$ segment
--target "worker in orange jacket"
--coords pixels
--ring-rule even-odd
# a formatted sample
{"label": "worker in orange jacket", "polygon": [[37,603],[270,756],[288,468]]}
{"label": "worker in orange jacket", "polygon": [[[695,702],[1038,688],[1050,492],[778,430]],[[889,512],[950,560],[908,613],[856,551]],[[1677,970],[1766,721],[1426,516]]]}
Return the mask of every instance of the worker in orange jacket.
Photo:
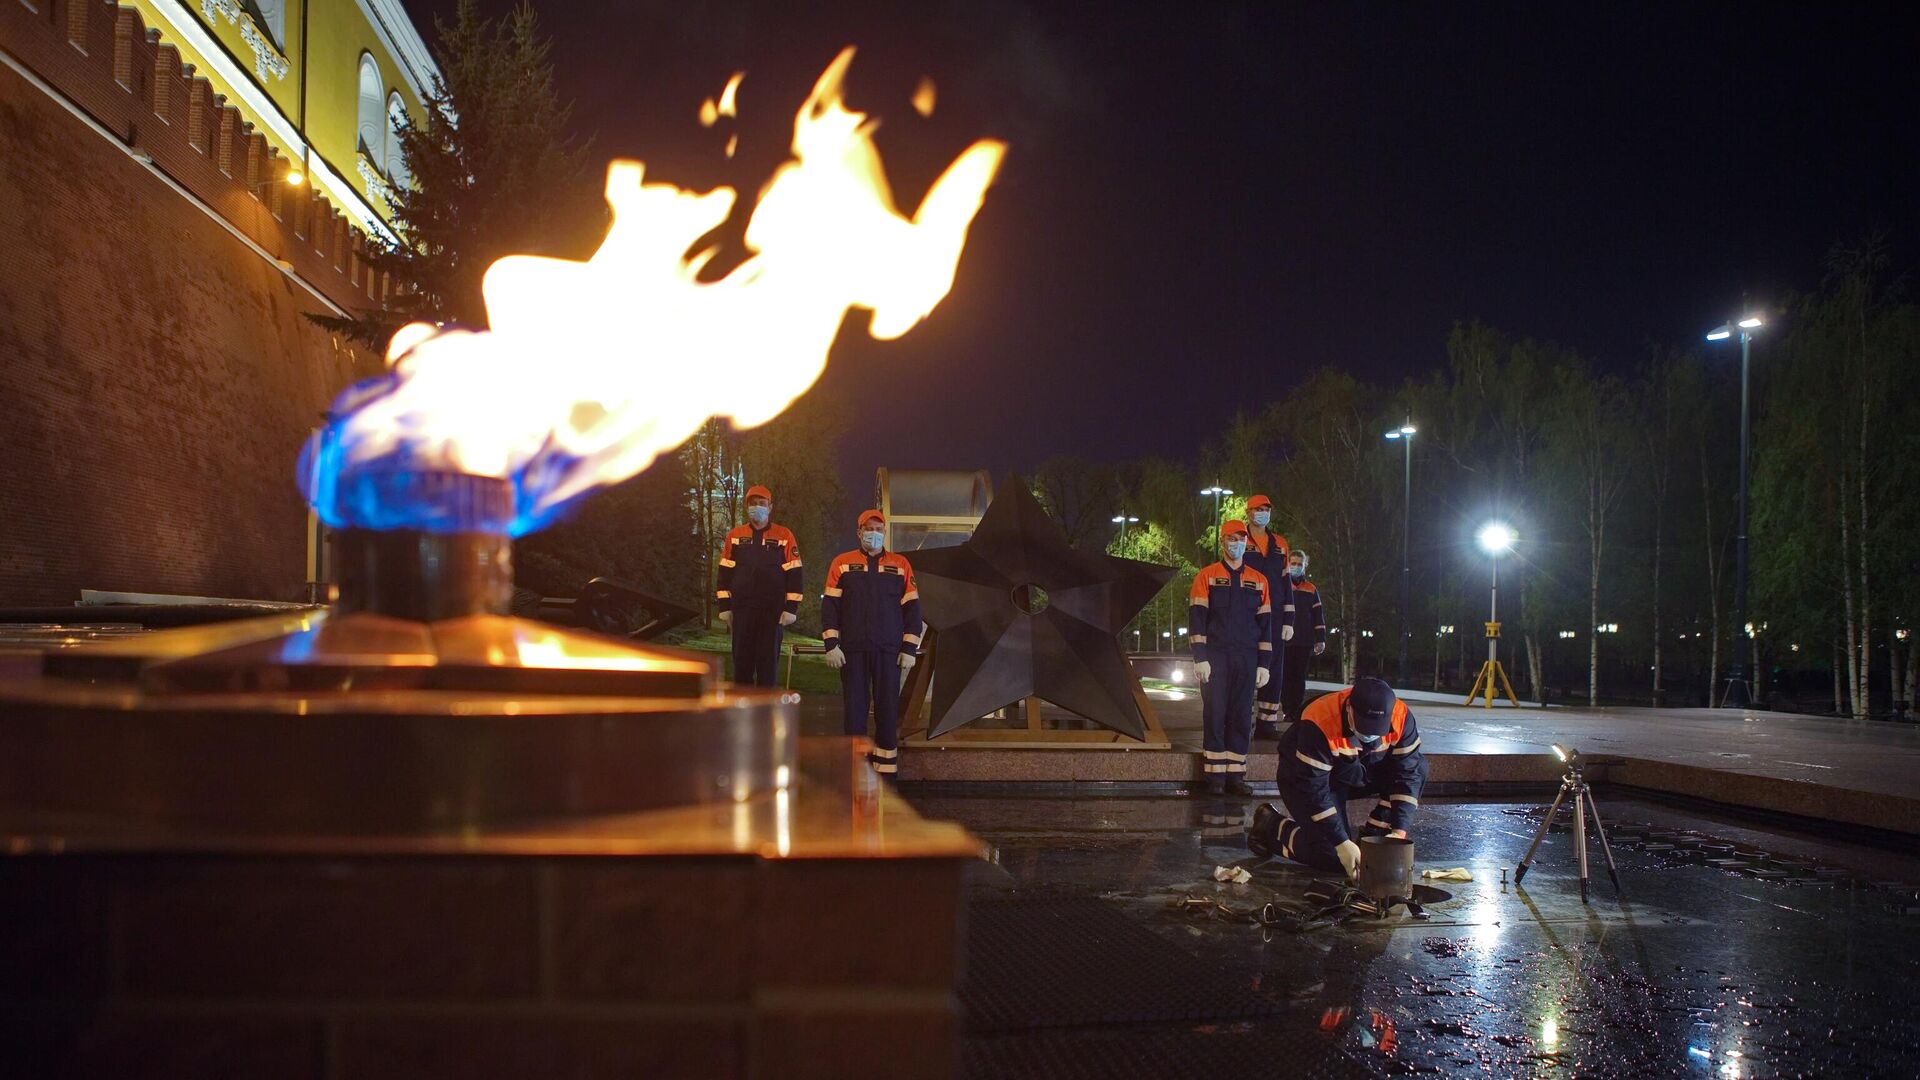
{"label": "worker in orange jacket", "polygon": [[1318,697],[1280,739],[1277,781],[1285,813],[1266,803],[1257,808],[1247,838],[1249,850],[1264,856],[1280,855],[1320,870],[1357,876],[1362,856],[1347,817],[1347,802],[1364,796],[1376,799],[1358,835],[1408,838],[1428,772],[1416,719],[1385,681],[1367,676],[1348,688]]}
{"label": "worker in orange jacket", "polygon": [[1253,794],[1244,777],[1253,724],[1254,695],[1271,680],[1274,654],[1271,627],[1272,611],[1269,583],[1263,574],[1245,563],[1250,536],[1245,523],[1234,519],[1221,526],[1223,558],[1197,573],[1190,590],[1189,637],[1196,676],[1201,683],[1203,711],[1203,768],[1209,793]]}
{"label": "worker in orange jacket", "polygon": [[843,689],[844,729],[847,735],[866,735],[871,706],[873,730],[870,760],[876,772],[889,777],[898,771],[898,703],[901,677],[916,664],[923,631],[917,585],[907,558],[885,549],[885,519],[878,511],[868,510],[860,516],[857,528],[859,547],[836,556],[830,564],[822,606],[823,641],[828,665],[840,671]]}
{"label": "worker in orange jacket", "polygon": [[1272,499],[1263,494],[1254,494],[1247,503],[1250,521],[1246,563],[1268,579],[1273,606],[1274,660],[1271,678],[1256,691],[1253,739],[1277,738],[1281,686],[1288,673],[1289,656],[1286,650],[1294,632],[1295,601],[1287,569],[1290,548],[1286,538],[1270,528],[1273,511]]}
{"label": "worker in orange jacket", "polygon": [[778,685],[778,661],[784,628],[794,623],[803,594],[803,569],[796,538],[788,528],[771,522],[772,494],[768,488],[754,484],[745,494],[748,523],[735,527],[726,535],[720,555],[716,587],[716,602],[720,618],[732,631],[733,681],[738,684],[770,687]]}

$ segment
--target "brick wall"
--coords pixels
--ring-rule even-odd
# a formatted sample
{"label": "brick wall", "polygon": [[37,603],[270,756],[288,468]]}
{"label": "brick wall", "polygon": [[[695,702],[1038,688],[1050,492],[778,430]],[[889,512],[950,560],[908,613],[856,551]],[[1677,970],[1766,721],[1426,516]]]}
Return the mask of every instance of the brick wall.
{"label": "brick wall", "polygon": [[294,599],[305,577],[305,508],[292,480],[297,448],[329,399],[372,361],[301,318],[327,306],[282,271],[282,264],[342,308],[368,309],[385,287],[362,267],[359,234],[310,187],[285,185],[286,163],[127,9],[96,0],[0,2],[0,49],[155,164],[273,258],[264,258],[13,69],[0,65],[0,604],[65,603],[82,587]]}

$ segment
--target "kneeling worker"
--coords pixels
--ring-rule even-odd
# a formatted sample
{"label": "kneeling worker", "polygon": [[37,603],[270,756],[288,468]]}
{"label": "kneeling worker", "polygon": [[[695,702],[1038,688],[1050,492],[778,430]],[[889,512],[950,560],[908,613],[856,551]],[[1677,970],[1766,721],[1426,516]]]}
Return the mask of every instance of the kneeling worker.
{"label": "kneeling worker", "polygon": [[1244,564],[1249,534],[1245,523],[1234,519],[1221,526],[1224,559],[1208,566],[1197,573],[1190,591],[1189,637],[1196,675],[1202,684],[1204,771],[1210,793],[1253,794],[1245,778],[1247,755],[1252,737],[1254,694],[1270,680],[1274,654],[1270,624],[1272,609],[1269,581],[1257,570]]}
{"label": "kneeling worker", "polygon": [[836,556],[829,566],[822,606],[823,641],[828,647],[826,663],[840,672],[844,696],[844,730],[849,736],[867,733],[869,705],[872,710],[874,747],[869,757],[877,773],[890,777],[898,771],[898,705],[901,675],[915,664],[922,632],[918,593],[911,566],[903,556],[885,550],[885,520],[878,511],[868,510],[858,521],[859,548]]}
{"label": "kneeling worker", "polygon": [[1280,736],[1277,785],[1288,813],[1282,814],[1270,804],[1259,806],[1248,834],[1248,849],[1262,856],[1280,855],[1319,870],[1357,876],[1362,853],[1350,833],[1345,806],[1351,798],[1376,797],[1360,836],[1407,837],[1428,772],[1414,716],[1383,680],[1368,677],[1357,680],[1352,687],[1319,697],[1304,709],[1301,719]]}

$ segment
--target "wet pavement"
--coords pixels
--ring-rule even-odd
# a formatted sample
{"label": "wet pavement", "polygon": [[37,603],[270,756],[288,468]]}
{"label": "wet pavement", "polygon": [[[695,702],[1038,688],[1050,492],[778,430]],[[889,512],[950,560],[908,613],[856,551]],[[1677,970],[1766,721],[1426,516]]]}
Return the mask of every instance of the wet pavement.
{"label": "wet pavement", "polygon": [[[1920,860],[1657,805],[1616,800],[1605,803],[1624,895],[1618,899],[1593,848],[1593,904],[1581,904],[1568,832],[1552,832],[1521,889],[1510,872],[1538,828],[1538,802],[1424,802],[1416,833],[1419,869],[1466,867],[1472,882],[1430,882],[1453,895],[1426,908],[1430,918],[1362,919],[1306,930],[1260,925],[1260,911],[1284,925],[1311,911],[1304,894],[1325,879],[1287,863],[1256,861],[1242,846],[1241,820],[1253,803],[1114,789],[1097,794],[1030,795],[1008,784],[952,792],[905,788],[920,813],[959,821],[995,848],[971,878],[964,1067],[971,1076],[1363,1076],[1408,1074],[1506,1076],[1920,1076],[1920,913]],[[1214,881],[1215,867],[1246,866],[1253,879],[1243,886]]]}

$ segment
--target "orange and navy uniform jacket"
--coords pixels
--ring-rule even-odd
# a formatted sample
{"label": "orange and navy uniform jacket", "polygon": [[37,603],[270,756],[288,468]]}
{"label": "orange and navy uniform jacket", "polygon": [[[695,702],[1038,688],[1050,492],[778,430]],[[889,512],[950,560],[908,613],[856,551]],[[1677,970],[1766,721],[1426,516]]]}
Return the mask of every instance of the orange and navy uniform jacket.
{"label": "orange and navy uniform jacket", "polygon": [[1267,578],[1273,610],[1272,629],[1275,643],[1282,642],[1281,632],[1282,626],[1295,625],[1295,637],[1285,644],[1296,644],[1300,642],[1300,632],[1295,621],[1296,601],[1292,594],[1292,582],[1285,572],[1291,548],[1283,535],[1268,529],[1264,535],[1256,535],[1249,531],[1248,545],[1243,558],[1244,563]]}
{"label": "orange and navy uniform jacket", "polygon": [[1391,717],[1391,730],[1372,746],[1347,738],[1344,718],[1351,687],[1321,696],[1304,709],[1300,720],[1283,733],[1278,749],[1278,778],[1290,810],[1304,811],[1309,819],[1300,823],[1334,845],[1349,838],[1344,799],[1352,795],[1375,793],[1379,798],[1367,821],[1367,826],[1380,831],[1410,828],[1428,770],[1414,717],[1404,702],[1396,700]]}
{"label": "orange and navy uniform jacket", "polygon": [[1305,579],[1295,582],[1289,579],[1292,589],[1294,609],[1290,616],[1294,630],[1293,638],[1285,643],[1290,647],[1307,647],[1315,643],[1324,644],[1326,640],[1326,628],[1321,597],[1315,584]]}
{"label": "orange and navy uniform jacket", "polygon": [[822,605],[823,643],[828,646],[856,652],[895,651],[918,655],[923,627],[917,585],[907,558],[890,551],[871,556],[858,549],[837,555],[830,565]]}
{"label": "orange and navy uniform jacket", "polygon": [[1271,671],[1273,662],[1272,613],[1269,581],[1263,574],[1244,563],[1238,570],[1229,567],[1222,561],[1207,566],[1197,574],[1190,590],[1189,641],[1195,662],[1220,662],[1237,653],[1257,652],[1259,666]]}
{"label": "orange and navy uniform jacket", "polygon": [[796,538],[786,527],[771,523],[762,530],[756,530],[749,525],[736,526],[728,533],[723,544],[717,575],[716,592],[717,609],[722,612],[733,610],[767,611],[777,609],[796,614],[804,597],[803,569]]}

